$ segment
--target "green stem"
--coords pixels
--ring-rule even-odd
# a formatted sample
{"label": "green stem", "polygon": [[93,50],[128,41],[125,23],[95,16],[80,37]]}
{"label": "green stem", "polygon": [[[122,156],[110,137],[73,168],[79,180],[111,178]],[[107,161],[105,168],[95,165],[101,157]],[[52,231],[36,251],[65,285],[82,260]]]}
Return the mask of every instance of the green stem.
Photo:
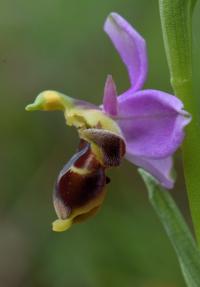
{"label": "green stem", "polygon": [[200,127],[198,106],[193,94],[192,81],[192,36],[191,27],[192,11],[197,0],[159,0],[161,23],[165,47],[170,73],[172,86],[177,97],[179,97],[184,103],[185,109],[192,114],[192,121],[187,128],[187,135],[183,145],[183,156],[184,170],[189,201],[194,227],[198,242],[200,243]]}
{"label": "green stem", "polygon": [[141,169],[139,171],[146,185],[148,190],[149,198],[150,202],[158,215],[161,222],[174,248],[177,255],[184,278],[188,287],[200,287],[200,253],[199,249],[198,249],[189,229],[169,192],[163,189],[155,179],[145,171]]}

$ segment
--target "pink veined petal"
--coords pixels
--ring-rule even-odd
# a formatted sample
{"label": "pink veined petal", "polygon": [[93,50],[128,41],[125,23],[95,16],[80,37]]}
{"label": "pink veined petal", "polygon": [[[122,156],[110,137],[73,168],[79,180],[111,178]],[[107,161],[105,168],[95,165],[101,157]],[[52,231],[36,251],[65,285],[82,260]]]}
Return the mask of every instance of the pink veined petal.
{"label": "pink veined petal", "polygon": [[104,89],[103,106],[104,111],[109,115],[113,116],[117,115],[117,95],[116,86],[111,75],[108,75],[106,81]]}
{"label": "pink veined petal", "polygon": [[173,188],[174,184],[174,180],[172,176],[173,159],[170,157],[155,160],[146,158],[138,157],[127,153],[126,157],[130,162],[140,167],[141,167],[147,171],[157,179],[163,187],[169,189]]}
{"label": "pink veined petal", "polygon": [[173,154],[182,143],[184,136],[184,127],[190,122],[191,118],[188,113],[182,110],[183,106],[182,102],[174,96],[157,90],[145,90],[134,93],[130,90],[129,91],[118,97],[118,112],[117,121],[126,140],[127,148],[126,146],[127,152],[136,156],[145,157],[155,159],[164,158]]}
{"label": "pink veined petal", "polygon": [[146,47],[145,41],[137,31],[123,18],[119,14],[115,13],[111,13],[106,20],[104,27],[105,32],[107,33],[110,38],[116,49],[120,55],[128,71],[129,76],[132,88],[136,91],[141,89],[146,79],[148,66],[147,60],[147,56]]}

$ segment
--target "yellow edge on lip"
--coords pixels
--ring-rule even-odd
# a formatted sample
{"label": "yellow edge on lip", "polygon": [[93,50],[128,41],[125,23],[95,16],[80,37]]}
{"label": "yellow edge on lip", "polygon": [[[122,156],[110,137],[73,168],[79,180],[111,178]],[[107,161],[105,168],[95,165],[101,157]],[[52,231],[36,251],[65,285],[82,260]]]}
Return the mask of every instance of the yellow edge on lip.
{"label": "yellow edge on lip", "polygon": [[70,214],[68,218],[64,219],[59,218],[52,223],[52,227],[53,231],[58,232],[62,232],[67,230],[71,227],[74,222],[79,222],[75,219],[81,215],[85,215],[90,214],[89,218],[93,214],[91,211],[100,207],[104,199],[106,192],[106,188],[104,188],[103,192],[100,193],[99,196],[90,201],[87,205],[76,209]]}
{"label": "yellow edge on lip", "polygon": [[60,219],[55,220],[52,224],[52,230],[56,232],[61,232],[65,231],[70,228],[73,222],[73,218],[68,218],[70,219],[64,219],[66,220]]}

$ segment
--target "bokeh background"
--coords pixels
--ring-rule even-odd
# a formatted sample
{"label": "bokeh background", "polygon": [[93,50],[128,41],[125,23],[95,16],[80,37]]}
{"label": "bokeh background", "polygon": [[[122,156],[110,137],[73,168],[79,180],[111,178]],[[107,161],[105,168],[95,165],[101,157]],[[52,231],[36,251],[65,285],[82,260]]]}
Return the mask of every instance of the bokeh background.
{"label": "bokeh background", "polygon": [[[108,172],[111,179],[106,200],[100,212],[93,218],[83,224],[77,225],[67,232],[58,234],[51,231],[51,222],[56,218],[51,199],[53,186],[59,171],[74,152],[78,141],[75,130],[66,128],[63,117],[59,112],[51,113],[26,113],[24,108],[41,90],[54,89],[75,97],[101,104],[104,83],[107,73],[113,74],[119,93],[125,90],[129,85],[126,70],[102,28],[106,16],[112,11],[120,13],[134,25],[147,41],[149,60],[149,74],[145,87],[160,89],[171,92],[168,70],[163,45],[159,18],[158,3],[154,0],[103,0],[99,1],[89,0],[80,1],[58,0],[13,1],[0,0],[0,80],[1,116],[0,124],[1,138],[0,145],[1,165],[0,180],[1,185],[0,200],[0,286],[5,287],[123,287],[185,287],[174,252],[157,217],[149,204],[146,191],[135,167],[126,162],[120,167]],[[181,164],[181,152],[176,154],[176,166],[178,177],[175,188],[172,193],[190,225],[190,220]],[[200,86],[198,78],[200,70],[200,38],[199,34],[200,16],[200,6],[198,3],[194,17],[195,90],[197,96]]]}

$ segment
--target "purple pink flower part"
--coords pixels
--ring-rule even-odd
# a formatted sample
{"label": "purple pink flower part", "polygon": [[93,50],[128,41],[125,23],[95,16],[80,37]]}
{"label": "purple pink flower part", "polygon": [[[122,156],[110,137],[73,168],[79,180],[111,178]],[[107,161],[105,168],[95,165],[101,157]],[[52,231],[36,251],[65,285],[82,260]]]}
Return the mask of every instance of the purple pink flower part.
{"label": "purple pink flower part", "polygon": [[125,92],[117,97],[116,86],[110,74],[106,81],[104,92],[103,105],[103,110],[118,123],[126,142],[126,159],[138,166],[143,168],[154,176],[165,187],[171,189],[175,183],[172,174],[173,161],[172,156],[181,144],[184,138],[184,127],[190,122],[191,118],[189,114],[183,110],[183,103],[176,97],[167,93],[157,90],[148,89],[143,91],[142,88],[147,76],[148,64],[145,40],[141,36],[126,20],[116,13],[111,13],[106,20],[104,27],[105,32],[106,32],[114,45],[127,69],[130,81],[130,88]]}

